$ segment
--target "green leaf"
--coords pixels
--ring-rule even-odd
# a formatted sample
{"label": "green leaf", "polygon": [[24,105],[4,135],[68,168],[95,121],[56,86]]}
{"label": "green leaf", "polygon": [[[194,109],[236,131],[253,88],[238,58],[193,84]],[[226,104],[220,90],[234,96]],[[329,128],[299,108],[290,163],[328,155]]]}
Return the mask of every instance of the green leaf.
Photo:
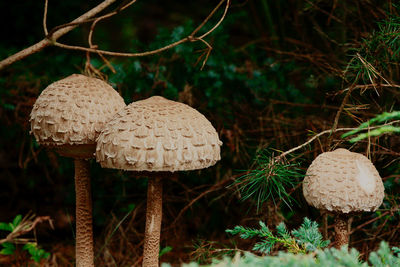
{"label": "green leaf", "polygon": [[160,257],[169,252],[172,251],[173,248],[171,246],[167,246],[163,248],[162,248],[159,253],[159,257]]}
{"label": "green leaf", "polygon": [[13,229],[12,228],[8,223],[0,222],[0,230],[12,232]]}
{"label": "green leaf", "polygon": [[36,243],[28,243],[23,246],[23,250],[27,250],[33,260],[38,263],[39,262],[44,258],[48,258],[50,255],[50,253],[38,247]]}
{"label": "green leaf", "polygon": [[6,242],[2,244],[3,248],[3,249],[0,250],[0,254],[5,255],[12,255],[15,251],[16,248],[14,244],[9,242]]}
{"label": "green leaf", "polygon": [[13,223],[14,229],[21,223],[22,219],[22,215],[17,215],[14,219],[12,225]]}

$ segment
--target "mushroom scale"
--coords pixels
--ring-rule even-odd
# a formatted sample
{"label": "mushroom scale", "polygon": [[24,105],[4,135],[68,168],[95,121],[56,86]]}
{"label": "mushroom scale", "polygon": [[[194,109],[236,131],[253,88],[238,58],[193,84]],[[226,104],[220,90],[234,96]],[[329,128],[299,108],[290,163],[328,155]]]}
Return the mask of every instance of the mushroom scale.
{"label": "mushroom scale", "polygon": [[303,184],[303,193],[307,202],[318,209],[344,213],[364,211],[375,211],[382,203],[384,195],[384,187],[380,176],[376,169],[370,160],[362,154],[351,152],[343,148],[330,152],[326,152],[319,155],[312,163],[308,169]]}
{"label": "mushroom scale", "polygon": [[141,171],[168,171],[191,170],[204,168],[214,165],[220,158],[220,148],[222,144],[214,127],[201,113],[185,104],[169,100],[159,96],[154,96],[147,99],[132,103],[121,110],[106,124],[97,141],[96,156],[102,167]]}
{"label": "mushroom scale", "polygon": [[99,79],[93,78],[78,74],[73,74],[61,80],[54,82],[44,89],[36,101],[30,114],[31,130],[39,144],[51,146],[95,144],[96,139],[105,123],[113,117],[125,104],[121,96],[107,83]]}

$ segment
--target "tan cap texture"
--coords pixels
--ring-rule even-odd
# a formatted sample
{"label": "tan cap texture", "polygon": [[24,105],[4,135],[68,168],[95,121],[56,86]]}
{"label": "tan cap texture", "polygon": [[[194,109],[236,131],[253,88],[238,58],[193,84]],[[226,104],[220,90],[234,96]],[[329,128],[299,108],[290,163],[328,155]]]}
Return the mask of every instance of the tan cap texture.
{"label": "tan cap texture", "polygon": [[99,79],[93,78],[78,74],[74,74],[68,77],[50,84],[46,89],[44,89],[36,101],[30,115],[31,131],[39,144],[51,146],[94,144],[99,134],[106,122],[110,120],[113,115],[125,106],[123,99],[110,85]]}
{"label": "tan cap texture", "polygon": [[214,165],[220,158],[220,148],[222,144],[215,129],[207,119],[196,110],[185,104],[169,100],[159,96],[154,96],[150,98],[132,103],[119,112],[105,127],[97,140],[96,157],[102,167],[139,171],[167,171],[190,170],[205,168]]}
{"label": "tan cap texture", "polygon": [[312,163],[308,169],[303,184],[303,193],[307,202],[318,209],[344,213],[366,211],[374,211],[381,205],[384,197],[384,188],[381,177],[370,160],[362,154],[351,152],[345,149],[341,148],[334,151],[320,154]]}

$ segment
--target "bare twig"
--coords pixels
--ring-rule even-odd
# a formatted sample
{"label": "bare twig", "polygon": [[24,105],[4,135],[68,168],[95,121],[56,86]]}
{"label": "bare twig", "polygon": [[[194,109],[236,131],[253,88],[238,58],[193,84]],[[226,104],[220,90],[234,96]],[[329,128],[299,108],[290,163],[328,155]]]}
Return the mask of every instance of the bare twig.
{"label": "bare twig", "polygon": [[345,91],[352,89],[361,89],[361,93],[365,92],[366,89],[372,88],[376,89],[376,87],[383,87],[396,88],[400,88],[400,85],[394,84],[378,84],[374,83],[372,84],[368,84],[353,86],[346,88],[338,92],[339,95]]}
{"label": "bare twig", "polygon": [[48,35],[47,24],[47,18],[48,4],[48,0],[45,0],[44,10],[43,21],[43,27],[45,35],[46,36]]}
{"label": "bare twig", "polygon": [[[91,26],[88,36],[88,43],[90,48],[96,49],[98,47],[97,46],[93,44],[92,39],[94,31],[94,29],[98,22],[104,19],[108,18],[117,14],[127,8],[131,5],[137,1],[133,0],[112,12],[109,13],[94,19]],[[104,75],[90,63],[90,52],[86,52],[86,56],[85,71],[89,76],[93,76],[93,73],[95,74],[94,76],[100,77],[100,78],[104,79]],[[112,65],[110,63],[101,53],[97,53],[113,73],[116,73],[116,71]],[[86,21],[84,23],[88,22],[90,21]]]}
{"label": "bare twig", "polygon": [[[333,129],[329,129],[321,132],[315,135],[304,143],[287,151],[286,151],[275,157],[275,160],[278,161],[282,159],[291,153],[292,153],[306,146],[312,142],[316,139],[323,135],[335,132],[342,131],[350,131],[358,128],[338,128],[334,130]],[[382,125],[371,127],[368,129],[373,129],[388,125],[391,125],[400,122],[400,120],[396,120],[383,125]]]}
{"label": "bare twig", "polygon": [[190,208],[193,204],[206,195],[217,190],[221,189],[228,181],[233,180],[234,180],[237,175],[231,177],[229,177],[219,182],[200,194],[184,207],[179,213],[171,224],[170,228],[171,226],[172,228],[184,213],[186,210]]}
{"label": "bare twig", "polygon": [[[197,38],[202,39],[208,35],[212,32],[221,24],[225,17],[227,13],[228,9],[230,5],[230,0],[227,0],[226,6],[223,14],[221,18],[210,30],[199,37]],[[215,12],[219,6],[212,11]],[[221,4],[225,1],[223,0],[219,3]],[[205,19],[208,20],[208,18]]]}
{"label": "bare twig", "polygon": [[372,223],[389,214],[393,212],[391,211],[387,211],[374,218],[360,225],[355,228],[353,228],[349,234],[350,234],[350,235],[359,230]]}
{"label": "bare twig", "polygon": [[[54,41],[53,45],[66,49],[88,52],[92,53],[96,53],[104,55],[120,57],[140,57],[152,55],[165,51],[184,43],[189,42],[193,42],[200,41],[204,43],[208,48],[205,59],[203,62],[202,67],[204,67],[212,48],[210,44],[203,39],[218,27],[224,19],[227,13],[231,0],[225,0],[221,0],[217,6],[197,28],[188,36],[182,39],[170,44],[160,48],[154,50],[143,52],[133,53],[117,52],[98,49],[96,48],[79,46],[69,45],[61,43]],[[204,34],[199,37],[193,36],[202,28],[199,26],[204,26],[209,19],[210,15],[214,14],[216,10],[225,1],[226,1],[226,6],[223,14],[220,20],[208,31]]]}
{"label": "bare twig", "polygon": [[19,238],[20,236],[30,232],[36,228],[37,224],[47,221],[53,229],[53,226],[52,221],[49,216],[40,216],[35,218],[35,214],[28,214],[28,215],[24,217],[18,226],[14,228],[12,232],[8,234],[6,238],[0,240],[0,244],[7,242],[19,243],[23,243],[30,242],[30,240],[28,239],[23,239]]}
{"label": "bare twig", "polygon": [[21,60],[26,57],[30,55],[38,52],[47,47],[51,45],[60,37],[64,35],[75,28],[80,22],[85,21],[90,18],[91,18],[115,2],[117,0],[105,0],[97,6],[87,12],[71,22],[77,25],[68,26],[61,28],[57,30],[51,34],[51,40],[47,37],[35,44],[16,53],[1,61],[0,62],[0,70],[1,70],[15,62]]}
{"label": "bare twig", "polygon": [[141,57],[156,54],[174,47],[178,45],[186,42],[192,40],[192,38],[187,37],[178,41],[161,48],[154,50],[145,52],[137,53],[132,53],[116,52],[103,50],[78,46],[68,45],[57,42],[53,42],[53,45],[66,49],[81,51],[95,53],[100,53],[104,55],[122,57]]}
{"label": "bare twig", "polygon": [[347,92],[343,100],[339,109],[336,114],[333,125],[331,130],[331,134],[329,140],[328,138],[327,148],[330,149],[330,145],[332,141],[333,136],[332,134],[336,129],[338,125],[339,119],[342,112],[346,103],[347,103],[348,99],[350,96],[353,88],[350,88]]}
{"label": "bare twig", "polygon": [[132,0],[130,2],[118,9],[105,15],[99,17],[94,20],[91,26],[88,37],[88,42],[90,47],[93,47],[92,40],[94,29],[97,23],[102,20],[108,18],[117,14],[127,8],[131,5],[137,1],[138,0]]}
{"label": "bare twig", "polygon": [[[198,31],[203,27],[214,14],[219,8],[223,3],[226,0],[221,0],[219,3],[206,18],[190,35],[191,36],[195,36]],[[228,2],[228,4],[227,7],[229,4]]]}
{"label": "bare twig", "polygon": [[[13,63],[41,50],[46,47],[52,45],[66,49],[75,50],[111,56],[128,57],[139,57],[151,55],[167,50],[186,42],[191,42],[200,41],[207,45],[208,49],[202,67],[204,65],[211,51],[212,47],[203,38],[205,37],[215,30],[223,21],[227,13],[231,0],[221,0],[217,6],[197,28],[187,37],[166,46],[155,50],[138,53],[126,53],[107,51],[99,49],[93,45],[92,40],[93,30],[96,24],[101,20],[107,18],[116,14],[135,2],[137,0],[132,0],[121,8],[115,11],[97,18],[92,18],[98,13],[117,0],[106,0],[99,5],[78,18],[67,24],[61,25],[56,27],[48,33],[45,39],[1,61],[0,62],[0,70]],[[68,45],[57,42],[58,38],[70,31],[79,25],[88,22],[93,22],[89,36],[89,47],[76,46],[72,45]],[[206,23],[224,2],[226,2],[226,6],[223,14],[220,20],[208,31],[199,37],[194,36]],[[47,15],[47,0],[45,1],[45,15],[43,20],[44,28]]]}

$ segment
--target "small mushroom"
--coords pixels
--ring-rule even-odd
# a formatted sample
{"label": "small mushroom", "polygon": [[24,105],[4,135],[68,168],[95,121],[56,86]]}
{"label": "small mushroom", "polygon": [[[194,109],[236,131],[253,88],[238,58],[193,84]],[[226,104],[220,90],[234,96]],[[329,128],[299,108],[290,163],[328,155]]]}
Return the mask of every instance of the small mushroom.
{"label": "small mushroom", "polygon": [[143,266],[149,267],[158,266],[159,247],[162,213],[162,179],[172,176],[175,171],[182,171],[206,168],[215,164],[220,158],[220,148],[222,144],[215,129],[207,119],[199,112],[185,104],[171,101],[159,96],[154,96],[145,100],[132,103],[119,112],[105,127],[98,139],[96,150],[96,158],[102,167],[136,171],[145,171],[145,175],[149,178],[148,183],[146,221],[143,260]]}
{"label": "small mushroom", "polygon": [[56,150],[60,155],[74,158],[75,162],[76,215],[76,266],[81,267],[94,266],[92,219],[92,211],[90,185],[89,159],[94,157],[96,140],[104,124],[118,111],[125,106],[123,99],[110,85],[101,80],[78,74],[74,74],[68,77],[50,84],[40,95],[37,99],[30,114],[31,132],[39,144]]}
{"label": "small mushroom", "polygon": [[303,184],[303,193],[308,204],[320,210],[331,212],[335,214],[335,234],[336,247],[339,248],[349,242],[349,232],[348,217],[349,213],[356,213],[366,211],[375,211],[382,203],[384,196],[384,186],[378,172],[370,160],[362,154],[351,152],[343,148],[339,148],[334,151],[320,154],[312,163],[308,169]]}

